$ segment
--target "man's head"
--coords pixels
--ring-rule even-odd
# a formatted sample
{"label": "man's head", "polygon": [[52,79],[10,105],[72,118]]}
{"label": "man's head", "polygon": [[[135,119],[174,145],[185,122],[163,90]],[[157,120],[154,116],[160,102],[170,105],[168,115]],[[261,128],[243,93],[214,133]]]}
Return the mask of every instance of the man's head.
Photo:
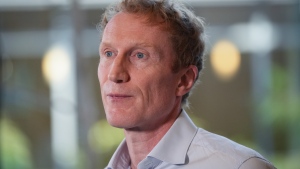
{"label": "man's head", "polygon": [[[173,62],[172,67],[173,72],[178,72],[181,68],[186,68],[190,65],[194,65],[198,68],[198,73],[195,81],[198,79],[199,73],[202,70],[203,66],[204,41],[203,36],[203,21],[199,18],[194,15],[193,12],[188,9],[180,3],[169,0],[123,0],[119,3],[108,7],[104,14],[102,19],[100,25],[101,32],[103,32],[106,26],[111,19],[117,14],[121,12],[139,15],[146,17],[145,23],[150,25],[160,25],[162,29],[163,29],[170,34],[170,38],[175,55],[175,58]],[[189,95],[188,91],[182,98],[181,103],[185,105],[186,100]]]}

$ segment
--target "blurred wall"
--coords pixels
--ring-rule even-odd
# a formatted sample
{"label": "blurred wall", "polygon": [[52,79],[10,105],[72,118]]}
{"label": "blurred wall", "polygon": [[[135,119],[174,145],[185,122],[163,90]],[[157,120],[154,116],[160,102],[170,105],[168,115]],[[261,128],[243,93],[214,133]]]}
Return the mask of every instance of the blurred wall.
{"label": "blurred wall", "polygon": [[[109,2],[83,1],[55,1],[25,2],[2,0],[0,4],[0,43],[1,65],[1,123],[1,164],[3,169],[20,168],[46,169],[55,168],[103,168],[106,164],[118,144],[123,137],[122,131],[109,127],[105,120],[97,76],[99,33],[96,28],[104,9]],[[207,37],[205,68],[200,78],[200,83],[196,86],[190,99],[190,105],[187,110],[192,117],[196,124],[208,130],[225,136],[259,151],[273,162],[278,168],[295,169],[299,167],[300,149],[299,143],[300,119],[300,68],[299,1],[257,1],[191,1],[185,1],[201,17],[205,18]],[[70,46],[69,50],[72,58],[70,73],[75,76],[75,89],[71,100],[54,100],[53,95],[53,87],[45,78],[43,70],[44,59],[47,52],[53,48],[54,42],[63,42]],[[76,156],[65,162],[73,165],[61,165],[55,154],[55,139],[53,110],[58,102],[61,113],[70,113],[75,120],[72,126],[62,123],[60,127],[65,130],[62,140],[72,136],[69,132],[75,132],[74,139]],[[229,59],[231,54],[223,56],[213,55],[214,51],[229,52],[221,47],[216,47],[219,42],[227,42],[236,52],[238,61]],[[236,68],[232,70],[231,74],[222,74],[223,69],[219,70],[212,58],[227,58],[221,63],[231,69],[232,62],[237,62]],[[61,71],[58,66],[63,61],[57,61],[53,69]],[[61,92],[62,97],[69,94]],[[68,106],[68,110],[63,109]]]}

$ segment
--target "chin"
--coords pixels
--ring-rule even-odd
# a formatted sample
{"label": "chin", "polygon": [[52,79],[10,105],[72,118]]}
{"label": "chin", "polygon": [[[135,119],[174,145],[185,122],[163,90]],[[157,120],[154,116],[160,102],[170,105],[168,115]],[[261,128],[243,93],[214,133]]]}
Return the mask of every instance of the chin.
{"label": "chin", "polygon": [[116,117],[108,116],[106,117],[109,124],[114,127],[119,128],[123,128],[121,129],[127,128],[132,126],[130,121],[128,119],[121,116]]}

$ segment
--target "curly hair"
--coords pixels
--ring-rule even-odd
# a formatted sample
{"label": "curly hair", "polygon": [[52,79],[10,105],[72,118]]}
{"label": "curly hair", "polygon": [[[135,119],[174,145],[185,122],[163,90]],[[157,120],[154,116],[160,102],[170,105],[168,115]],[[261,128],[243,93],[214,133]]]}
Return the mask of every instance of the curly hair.
{"label": "curly hair", "polygon": [[[102,33],[107,24],[117,13],[122,12],[137,14],[141,14],[148,17],[148,23],[159,24],[163,23],[166,27],[171,36],[171,40],[174,50],[177,55],[172,67],[172,71],[176,72],[183,68],[187,67],[190,65],[195,65],[198,69],[198,73],[195,82],[198,78],[199,74],[203,67],[203,58],[205,45],[204,42],[204,23],[202,19],[198,17],[189,9],[181,3],[171,0],[122,0],[121,2],[112,5],[108,7],[103,15],[101,20],[98,26]],[[185,104],[189,95],[189,92],[182,97],[182,104]]]}

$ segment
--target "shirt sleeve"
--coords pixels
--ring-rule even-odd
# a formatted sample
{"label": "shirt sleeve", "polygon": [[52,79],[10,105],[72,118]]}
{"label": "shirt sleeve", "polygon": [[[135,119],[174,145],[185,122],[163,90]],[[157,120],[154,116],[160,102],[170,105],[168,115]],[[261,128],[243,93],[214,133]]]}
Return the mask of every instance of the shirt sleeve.
{"label": "shirt sleeve", "polygon": [[271,163],[263,159],[256,157],[252,157],[254,158],[251,158],[247,160],[242,164],[241,165],[239,168],[240,169],[276,169]]}

